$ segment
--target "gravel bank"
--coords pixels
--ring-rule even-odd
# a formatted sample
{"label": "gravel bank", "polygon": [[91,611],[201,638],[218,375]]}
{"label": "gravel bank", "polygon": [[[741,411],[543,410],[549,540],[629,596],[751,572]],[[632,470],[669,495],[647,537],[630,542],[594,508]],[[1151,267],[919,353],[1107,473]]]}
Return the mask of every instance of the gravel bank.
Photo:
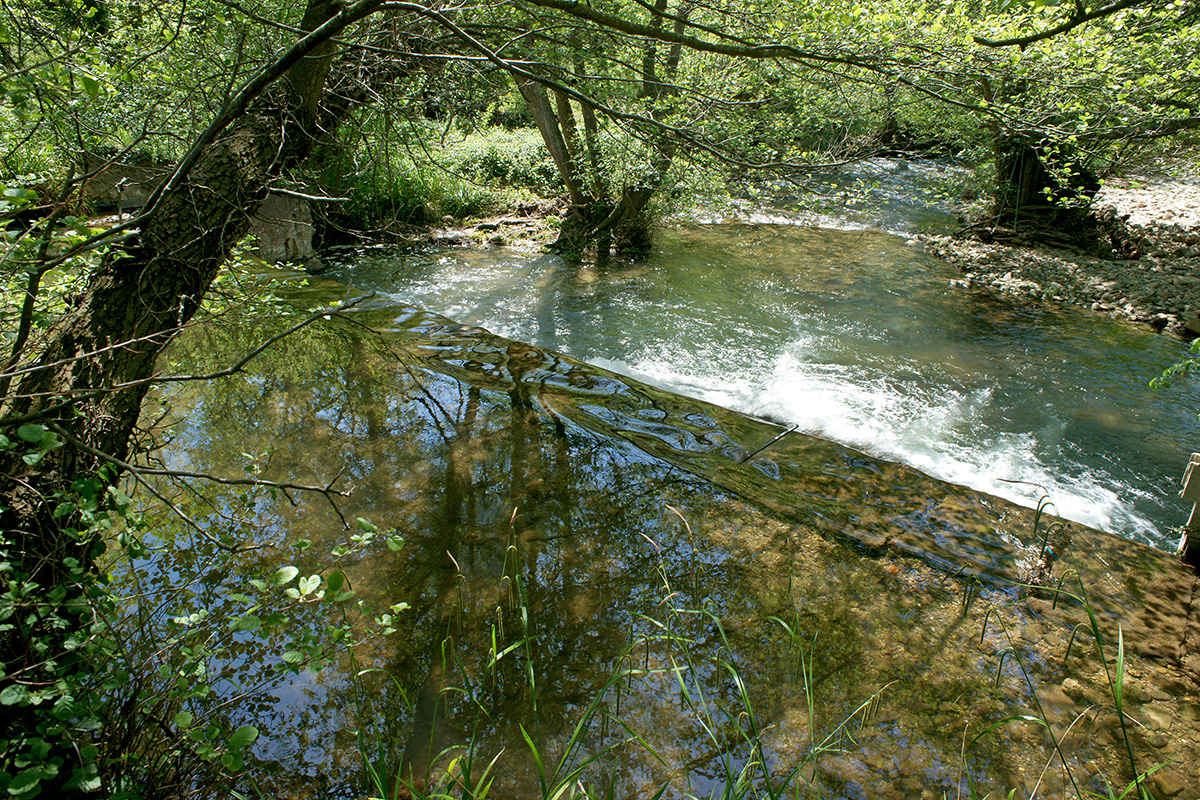
{"label": "gravel bank", "polygon": [[922,236],[928,251],[958,266],[965,276],[953,283],[962,286],[986,286],[1011,294],[1079,306],[1115,317],[1149,324],[1159,330],[1188,335],[1200,334],[1200,178],[1110,181],[1092,203],[1095,215],[1112,223],[1118,236],[1137,256],[1131,259],[1104,259],[1047,247],[999,245],[941,236]]}

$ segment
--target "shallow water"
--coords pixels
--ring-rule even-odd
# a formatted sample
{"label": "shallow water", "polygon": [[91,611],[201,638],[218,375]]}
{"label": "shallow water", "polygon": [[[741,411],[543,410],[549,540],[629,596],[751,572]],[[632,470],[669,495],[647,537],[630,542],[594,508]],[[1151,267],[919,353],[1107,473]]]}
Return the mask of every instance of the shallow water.
{"label": "shallow water", "polygon": [[[254,723],[263,731],[252,774],[261,791],[290,797],[363,796],[359,738],[410,781],[435,780],[451,758],[475,754],[474,777],[495,757],[493,797],[544,797],[563,784],[617,796],[718,796],[742,782],[753,797],[784,784],[811,798],[899,798],[964,791],[967,775],[983,793],[1059,796],[1064,776],[1038,777],[1053,757],[1038,728],[1003,727],[964,751],[964,742],[995,721],[1038,705],[1054,720],[1070,721],[1082,710],[1055,688],[1069,674],[1092,690],[1102,672],[1084,647],[1065,655],[1079,608],[1014,605],[1019,559],[1038,545],[1029,512],[820,439],[792,434],[753,456],[779,430],[771,425],[409,307],[375,299],[354,316],[380,334],[338,321],[304,329],[251,362],[246,372],[207,384],[172,387],[170,466],[236,475],[255,453],[266,477],[355,488],[337,507],[347,520],[360,515],[405,537],[398,552],[378,542],[347,557],[332,552],[351,535],[328,503],[313,494],[240,500],[239,490],[180,496],[185,509],[212,532],[264,547],[230,559],[170,519],[154,527],[152,544],[163,547],[142,578],[141,610],[162,620],[207,608],[218,640],[242,607],[247,582],[293,562],[304,576],[344,570],[357,594],[345,612],[363,643],[338,652],[320,674],[278,671],[279,654],[328,617],[320,605],[288,602],[279,586],[254,600],[292,620],[266,644],[210,666],[231,726]],[[1123,625],[1129,662],[1146,678],[1178,658],[1187,585],[1172,588],[1173,565],[1157,552],[1079,529],[1058,574],[1088,586],[1106,635]],[[171,350],[177,368],[194,373],[232,362],[290,322],[267,319],[191,332]],[[1070,768],[1085,788],[1101,792],[1105,777],[1122,780],[1120,749],[1104,746],[1100,720],[1067,737]],[[380,637],[358,600],[376,611],[404,601],[395,633]],[[294,299],[301,306],[342,296],[342,287],[317,282]],[[1186,701],[1155,704],[1169,720],[1186,712]],[[1159,756],[1138,739],[1140,764]],[[1165,754],[1191,765],[1190,750]]]}
{"label": "shallow water", "polygon": [[1187,510],[1177,496],[1177,482],[1196,438],[1200,390],[1193,382],[1157,395],[1146,383],[1184,352],[1183,343],[1085,312],[1018,302],[986,292],[950,287],[955,271],[904,238],[873,231],[739,223],[684,226],[664,231],[650,257],[581,266],[553,257],[498,250],[370,251],[327,273],[329,277],[511,338],[553,350],[679,392],[911,465],[930,475],[1033,506],[1045,493],[1064,517],[1169,550],[1176,544],[1170,528],[1185,521]]}

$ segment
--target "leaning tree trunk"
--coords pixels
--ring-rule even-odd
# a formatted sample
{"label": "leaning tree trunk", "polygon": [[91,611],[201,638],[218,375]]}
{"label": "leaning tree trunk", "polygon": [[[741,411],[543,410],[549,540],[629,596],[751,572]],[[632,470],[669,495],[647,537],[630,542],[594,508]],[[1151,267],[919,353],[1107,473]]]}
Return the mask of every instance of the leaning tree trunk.
{"label": "leaning tree trunk", "polygon": [[[585,147],[581,147],[570,99],[559,87],[552,88],[556,100],[552,107],[542,83],[526,75],[516,75],[516,82],[561,177],[571,203],[552,250],[575,258],[593,245],[601,259],[611,252],[644,252],[651,244],[650,200],[661,185],[677,154],[677,144],[664,136],[653,148],[645,176],[639,182],[625,185],[618,192],[610,189],[598,148],[596,109],[581,101]],[[647,103],[651,123],[661,113],[657,104],[678,93],[674,85],[683,49],[677,40],[666,54],[663,76],[659,77],[659,57],[655,35],[646,39],[639,75],[639,94]],[[692,0],[681,0],[674,18],[675,37],[681,37],[692,9]],[[654,0],[650,30],[656,33],[663,29],[668,0]],[[577,76],[586,72],[577,56],[574,66]]]}
{"label": "leaning tree trunk", "polygon": [[[61,515],[60,504],[72,496],[75,481],[100,477],[102,487],[118,480],[117,462],[128,460],[131,440],[159,353],[192,317],[231,250],[248,231],[249,221],[266,196],[271,179],[306,156],[322,131],[331,130],[348,107],[340,100],[333,115],[321,104],[334,52],[328,38],[378,8],[382,0],[367,0],[347,7],[331,0],[310,0],[303,27],[316,33],[303,39],[243,92],[246,109],[208,140],[147,210],[139,233],[104,257],[74,308],[51,328],[40,353],[6,400],[0,430],[15,442],[20,425],[46,425],[63,444],[30,465],[16,448],[0,454],[0,558],[13,582],[33,587],[16,613],[34,623],[0,626],[0,689],[12,682],[31,684],[54,679],[54,651],[40,653],[32,646],[69,633],[37,630],[37,609],[45,598],[72,592],[68,582],[70,559],[87,567],[103,545],[76,514]],[[27,716],[7,707],[0,725],[0,740],[31,727]]]}
{"label": "leaning tree trunk", "polygon": [[[197,310],[216,274],[249,227],[249,221],[267,195],[269,181],[284,168],[306,156],[316,138],[317,111],[332,51],[302,60],[288,74],[290,85],[275,84],[256,104],[203,149],[189,170],[172,182],[147,214],[139,235],[104,258],[75,307],[51,329],[37,362],[17,385],[1,423],[7,428],[22,420],[48,424],[63,431],[64,445],[30,467],[9,452],[0,461],[0,503],[5,507],[3,525],[10,533],[9,552],[32,569],[48,568],[39,562],[61,550],[57,524],[44,518],[48,497],[77,478],[95,473],[104,463],[127,458],[131,435],[159,353]],[[313,0],[310,6],[329,14],[337,8],[328,0]],[[313,28],[325,20],[305,18]]]}

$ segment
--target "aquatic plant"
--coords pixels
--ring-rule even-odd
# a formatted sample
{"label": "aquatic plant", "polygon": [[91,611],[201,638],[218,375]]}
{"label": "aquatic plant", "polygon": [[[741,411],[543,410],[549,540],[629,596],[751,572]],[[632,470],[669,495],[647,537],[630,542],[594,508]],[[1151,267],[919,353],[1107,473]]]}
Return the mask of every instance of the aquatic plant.
{"label": "aquatic plant", "polygon": [[[1106,795],[1113,800],[1124,798],[1132,793],[1140,800],[1153,800],[1146,778],[1168,765],[1164,762],[1144,771],[1139,770],[1126,720],[1128,716],[1125,701],[1126,661],[1123,631],[1119,625],[1117,631],[1117,651],[1110,667],[1104,636],[1082,580],[1076,575],[1063,575],[1052,590],[1052,609],[1063,599],[1071,600],[1086,613],[1086,620],[1074,626],[1062,657],[1064,666],[1068,661],[1078,633],[1082,629],[1095,649],[1098,662],[1102,666],[1112,706],[1120,725],[1120,737],[1132,779],[1117,795],[1109,783]],[[980,642],[986,636],[990,620],[994,620],[1009,644],[1001,653],[995,680],[998,687],[1006,658],[1016,665],[1037,711],[1036,715],[1011,715],[992,724],[973,738],[967,750],[998,729],[1014,722],[1032,722],[1044,730],[1051,743],[1053,752],[1042,773],[1043,777],[1057,758],[1077,798],[1105,796],[1081,788],[1063,751],[1063,737],[1056,734],[1039,696],[1039,688],[1032,679],[1003,615],[1004,610],[1014,604],[991,607],[985,614],[980,629]],[[1062,588],[1072,576],[1078,584],[1078,594]],[[1078,715],[1067,729],[1065,737],[1092,708]],[[1022,585],[1025,590],[1045,590],[1042,586]]]}

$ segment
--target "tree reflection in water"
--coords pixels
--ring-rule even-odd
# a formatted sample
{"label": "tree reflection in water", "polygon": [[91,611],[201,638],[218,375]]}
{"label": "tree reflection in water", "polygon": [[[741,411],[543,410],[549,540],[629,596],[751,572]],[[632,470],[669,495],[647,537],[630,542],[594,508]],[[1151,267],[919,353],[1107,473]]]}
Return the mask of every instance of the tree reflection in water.
{"label": "tree reflection in water", "polygon": [[[542,796],[560,758],[588,788],[617,785],[616,796],[720,792],[743,774],[755,786],[786,779],[816,743],[838,746],[792,777],[835,792],[905,793],[914,774],[954,792],[963,774],[1006,792],[1022,769],[1046,758],[1042,745],[1014,747],[1003,730],[963,757],[964,726],[975,732],[1029,694],[1019,679],[990,685],[1008,643],[996,632],[978,637],[985,605],[1006,601],[1029,512],[819,440],[791,434],[745,464],[740,460],[776,434],[769,425],[415,311],[392,308],[361,316],[387,332],[376,336],[341,323],[307,329],[262,356],[247,373],[169,393],[178,433],[164,454],[170,465],[233,474],[251,453],[270,452],[266,476],[324,483],[340,472],[356,490],[340,511],[401,532],[405,548],[395,553],[380,541],[340,562],[361,602],[375,610],[406,602],[393,635],[369,639],[316,674],[271,671],[279,654],[247,647],[239,659],[217,666],[231,686],[263,685],[255,697],[223,712],[235,723],[254,721],[264,732],[253,777],[265,790],[286,792],[321,784],[346,797],[361,791],[360,739],[383,755],[389,776],[421,787],[470,749],[475,780],[494,757],[492,796]],[[160,617],[206,604],[219,620],[237,586],[293,560],[304,575],[327,572],[346,536],[339,517],[322,498],[297,497],[294,503],[260,501],[239,534],[276,545],[223,562],[165,523],[145,583],[162,585]],[[272,332],[266,321],[234,330],[207,328],[179,342],[172,357],[197,369],[232,359]],[[1088,546],[1159,570],[1161,555],[1084,531]],[[1138,615],[1114,600],[1101,610],[1129,631],[1161,626],[1171,607]],[[206,491],[207,523],[217,528],[236,516],[234,499]],[[285,609],[297,627],[321,628],[321,610],[317,606]],[[1080,747],[1075,758],[1104,762],[1106,755]],[[1066,612],[1044,624],[1071,630]],[[967,587],[982,598],[972,609],[963,602]],[[1024,642],[1024,655],[1036,662],[1038,642]],[[529,743],[542,755],[547,773],[540,775]],[[301,538],[313,544],[297,556],[291,544]],[[746,766],[765,759],[767,774]],[[884,686],[878,701],[854,714]]]}

